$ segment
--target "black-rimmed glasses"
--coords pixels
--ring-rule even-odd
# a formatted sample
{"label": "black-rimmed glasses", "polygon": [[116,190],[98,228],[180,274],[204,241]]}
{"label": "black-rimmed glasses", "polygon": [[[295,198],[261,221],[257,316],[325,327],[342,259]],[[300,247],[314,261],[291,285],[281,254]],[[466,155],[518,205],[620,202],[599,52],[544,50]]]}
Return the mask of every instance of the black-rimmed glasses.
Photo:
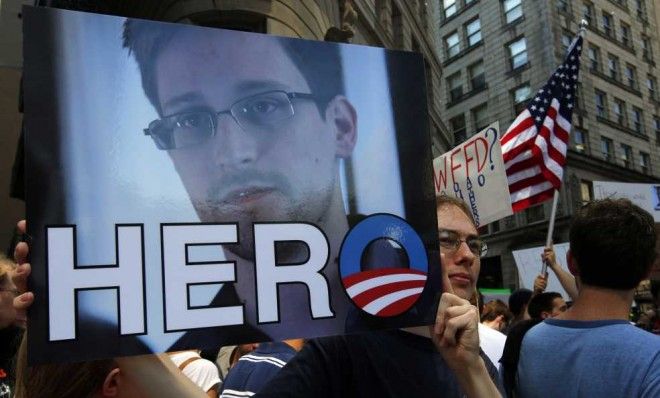
{"label": "black-rimmed glasses", "polygon": [[208,111],[204,110],[178,113],[152,121],[144,131],[144,135],[150,135],[159,149],[164,150],[178,149],[200,145],[216,134],[217,120],[218,116],[225,114],[231,116],[242,129],[247,132],[257,132],[276,127],[277,123],[293,117],[295,113],[292,99],[314,99],[315,97],[311,94],[273,90],[240,99],[233,103],[228,109],[219,111]]}
{"label": "black-rimmed glasses", "polygon": [[480,239],[475,237],[476,238],[461,239],[459,234],[456,231],[439,229],[438,234],[439,232],[439,242],[441,247],[447,250],[451,253],[457,251],[462,243],[465,242],[470,250],[475,256],[482,257],[487,254],[488,247],[486,243]]}

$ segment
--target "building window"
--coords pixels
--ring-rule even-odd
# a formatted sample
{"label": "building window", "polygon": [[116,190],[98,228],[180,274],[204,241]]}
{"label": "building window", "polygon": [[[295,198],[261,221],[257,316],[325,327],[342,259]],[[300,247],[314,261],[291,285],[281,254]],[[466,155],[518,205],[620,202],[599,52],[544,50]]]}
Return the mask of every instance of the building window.
{"label": "building window", "polygon": [[610,139],[605,137],[601,137],[601,152],[604,159],[605,160],[610,162],[614,160],[614,152],[613,141]]}
{"label": "building window", "polygon": [[641,41],[642,49],[642,55],[643,59],[649,62],[650,62],[654,59],[653,58],[650,41],[648,37],[642,37]]}
{"label": "building window", "polygon": [[626,64],[625,73],[626,84],[631,88],[633,89],[637,89],[637,84],[636,71],[635,67],[629,64]]}
{"label": "building window", "polygon": [[582,130],[578,129],[574,129],[572,136],[573,137],[574,147],[576,151],[582,153],[586,153],[588,149],[587,133]]}
{"label": "building window", "polygon": [[539,205],[538,205],[530,207],[525,210],[525,214],[526,218],[528,224],[533,222],[542,221],[545,217],[543,204]]}
{"label": "building window", "polygon": [[633,160],[633,154],[632,147],[628,145],[624,144],[621,144],[621,149],[622,151],[621,156],[623,163],[624,167],[629,168],[631,168],[634,163]]}
{"label": "building window", "polygon": [[592,181],[585,180],[581,180],[580,183],[580,199],[583,205],[593,200],[593,185]]}
{"label": "building window", "polygon": [[446,49],[448,58],[450,58],[456,55],[460,52],[460,41],[459,36],[457,32],[454,32],[445,38]]}
{"label": "building window", "polygon": [[460,100],[463,95],[463,88],[462,83],[461,76],[460,72],[456,72],[447,78],[447,84],[449,91],[450,102],[454,102]]}
{"label": "building window", "polygon": [[643,123],[643,114],[641,109],[636,107],[633,107],[631,112],[632,120],[632,126],[634,130],[638,133],[643,135],[644,134]]}
{"label": "building window", "polygon": [[484,128],[488,126],[487,109],[487,104],[485,103],[471,110],[472,116],[475,128],[475,132],[479,132]]}
{"label": "building window", "polygon": [[601,69],[600,64],[600,50],[597,46],[590,45],[588,49],[589,65],[590,69],[594,71],[598,71]]}
{"label": "building window", "polygon": [[649,98],[654,99],[652,100],[658,101],[657,90],[657,81],[655,77],[649,75],[647,78],[647,86],[649,93]]}
{"label": "building window", "polygon": [[462,114],[450,119],[450,126],[451,126],[454,138],[454,145],[458,145],[467,139],[466,129],[466,125],[465,116]]}
{"label": "building window", "polygon": [[608,71],[610,78],[611,78],[615,80],[619,80],[619,58],[611,54],[608,54]]}
{"label": "building window", "polygon": [[641,19],[645,21],[646,19],[646,7],[645,0],[635,0],[636,4],[636,10],[637,16]]}
{"label": "building window", "polygon": [[517,115],[521,113],[525,107],[531,95],[531,89],[528,83],[524,85],[519,87],[513,90],[514,110],[514,115]]}
{"label": "building window", "polygon": [[562,49],[564,54],[566,54],[568,52],[568,48],[569,48],[572,41],[572,36],[566,33],[562,33],[561,39],[562,45]]}
{"label": "building window", "polygon": [[444,10],[444,14],[445,18],[448,18],[456,14],[457,10],[457,0],[443,0]]}
{"label": "building window", "polygon": [[569,11],[569,7],[568,0],[557,0],[557,9],[561,12],[568,13]]}
{"label": "building window", "polygon": [[528,63],[527,54],[526,41],[524,37],[508,45],[510,61],[511,68],[514,70],[523,66]]}
{"label": "building window", "polygon": [[596,90],[595,95],[595,100],[597,116],[602,118],[606,118],[607,116],[606,95],[605,93],[598,90]]}
{"label": "building window", "polygon": [[621,43],[627,47],[632,47],[631,32],[630,26],[622,22],[621,23]]}
{"label": "building window", "polygon": [[613,24],[612,22],[613,18],[612,15],[606,12],[603,12],[602,17],[602,26],[604,34],[610,37],[613,37],[613,32],[612,28]]}
{"label": "building window", "polygon": [[647,153],[640,151],[640,167],[642,172],[646,174],[649,174],[651,170],[650,157],[651,156]]}
{"label": "building window", "polygon": [[591,25],[595,14],[594,7],[593,3],[589,2],[590,1],[585,1],[583,4],[582,15],[589,25]]}
{"label": "building window", "polygon": [[478,61],[468,67],[468,71],[470,79],[471,89],[473,91],[485,88],[486,84],[484,65],[483,61]]}
{"label": "building window", "polygon": [[660,145],[660,117],[654,116],[653,119],[653,126],[656,138],[656,145]]}
{"label": "building window", "polygon": [[468,43],[468,47],[478,44],[482,39],[480,21],[478,18],[466,24],[466,34]]}
{"label": "building window", "polygon": [[613,106],[612,108],[614,121],[620,125],[625,125],[625,104],[622,100],[615,98],[613,101]]}
{"label": "building window", "polygon": [[503,3],[504,10],[506,23],[511,23],[519,19],[523,16],[522,4],[522,0],[504,0]]}

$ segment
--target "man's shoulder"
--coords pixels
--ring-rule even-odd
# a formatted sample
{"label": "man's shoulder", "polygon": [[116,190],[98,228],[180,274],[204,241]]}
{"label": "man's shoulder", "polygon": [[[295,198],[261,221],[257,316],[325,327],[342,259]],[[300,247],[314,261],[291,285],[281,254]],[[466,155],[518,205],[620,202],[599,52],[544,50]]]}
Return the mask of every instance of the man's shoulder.
{"label": "man's shoulder", "polygon": [[657,336],[636,327],[624,320],[592,320],[588,321],[553,319],[548,319],[531,328],[524,338],[525,344],[548,341],[547,339],[563,338],[573,340],[582,340],[589,342],[606,344],[612,347],[627,347],[629,351],[637,347],[644,347],[645,352],[660,352],[660,340]]}

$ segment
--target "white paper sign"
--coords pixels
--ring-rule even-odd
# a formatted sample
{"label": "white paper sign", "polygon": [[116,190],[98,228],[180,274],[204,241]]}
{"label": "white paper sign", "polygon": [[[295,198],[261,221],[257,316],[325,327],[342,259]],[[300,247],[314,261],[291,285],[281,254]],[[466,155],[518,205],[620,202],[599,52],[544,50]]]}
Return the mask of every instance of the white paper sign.
{"label": "white paper sign", "polygon": [[499,123],[495,122],[457,147],[435,159],[433,163],[435,190],[437,196],[444,195],[454,196],[463,199],[471,209],[477,225],[481,226],[503,218],[512,214],[510,195],[501,152]]}
{"label": "white paper sign", "polygon": [[[543,246],[514,251],[513,252],[514,259],[518,270],[520,287],[533,290],[534,279],[541,273],[542,262],[541,255],[543,252]],[[561,285],[558,279],[552,270],[548,268],[548,284],[545,292],[559,292],[565,300],[570,300],[570,297]],[[564,270],[568,272],[568,268],[566,260],[566,254],[569,248],[569,243],[562,243],[560,244],[555,244],[554,248],[557,261]]]}
{"label": "white paper sign", "polygon": [[660,221],[660,185],[656,184],[623,183],[619,182],[614,182],[594,181],[593,186],[595,199],[616,198],[625,198],[647,211],[653,216],[656,223]]}

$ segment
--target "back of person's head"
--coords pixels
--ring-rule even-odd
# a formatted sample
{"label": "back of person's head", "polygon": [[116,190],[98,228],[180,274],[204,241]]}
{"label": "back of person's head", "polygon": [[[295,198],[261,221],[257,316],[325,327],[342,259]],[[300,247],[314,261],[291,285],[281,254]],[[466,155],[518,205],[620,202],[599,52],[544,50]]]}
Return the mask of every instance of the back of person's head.
{"label": "back of person's head", "polygon": [[532,319],[542,319],[542,313],[545,312],[552,313],[554,304],[553,301],[557,298],[562,298],[561,294],[556,292],[543,292],[532,297],[528,305],[527,310],[529,314]]}
{"label": "back of person's head", "polygon": [[508,301],[509,309],[513,314],[515,318],[519,318],[523,316],[527,305],[532,295],[532,290],[522,288],[514,291],[509,297]]}
{"label": "back of person's head", "polygon": [[581,283],[590,286],[619,290],[629,290],[634,288],[648,275],[656,257],[656,235],[653,218],[650,214],[626,199],[606,199],[592,202],[583,207],[574,215],[569,234],[571,256],[575,260]]}
{"label": "back of person's head", "polygon": [[31,367],[27,367],[27,332],[25,334],[17,355],[16,388],[15,398],[34,398],[38,397],[77,398],[95,397],[100,391],[109,373],[118,365],[111,359],[72,363],[40,364]]}
{"label": "back of person's head", "polygon": [[481,315],[481,322],[487,321],[491,321],[495,320],[499,316],[503,316],[503,320],[508,323],[513,319],[513,315],[505,303],[498,299],[490,301],[483,306],[483,311]]}

